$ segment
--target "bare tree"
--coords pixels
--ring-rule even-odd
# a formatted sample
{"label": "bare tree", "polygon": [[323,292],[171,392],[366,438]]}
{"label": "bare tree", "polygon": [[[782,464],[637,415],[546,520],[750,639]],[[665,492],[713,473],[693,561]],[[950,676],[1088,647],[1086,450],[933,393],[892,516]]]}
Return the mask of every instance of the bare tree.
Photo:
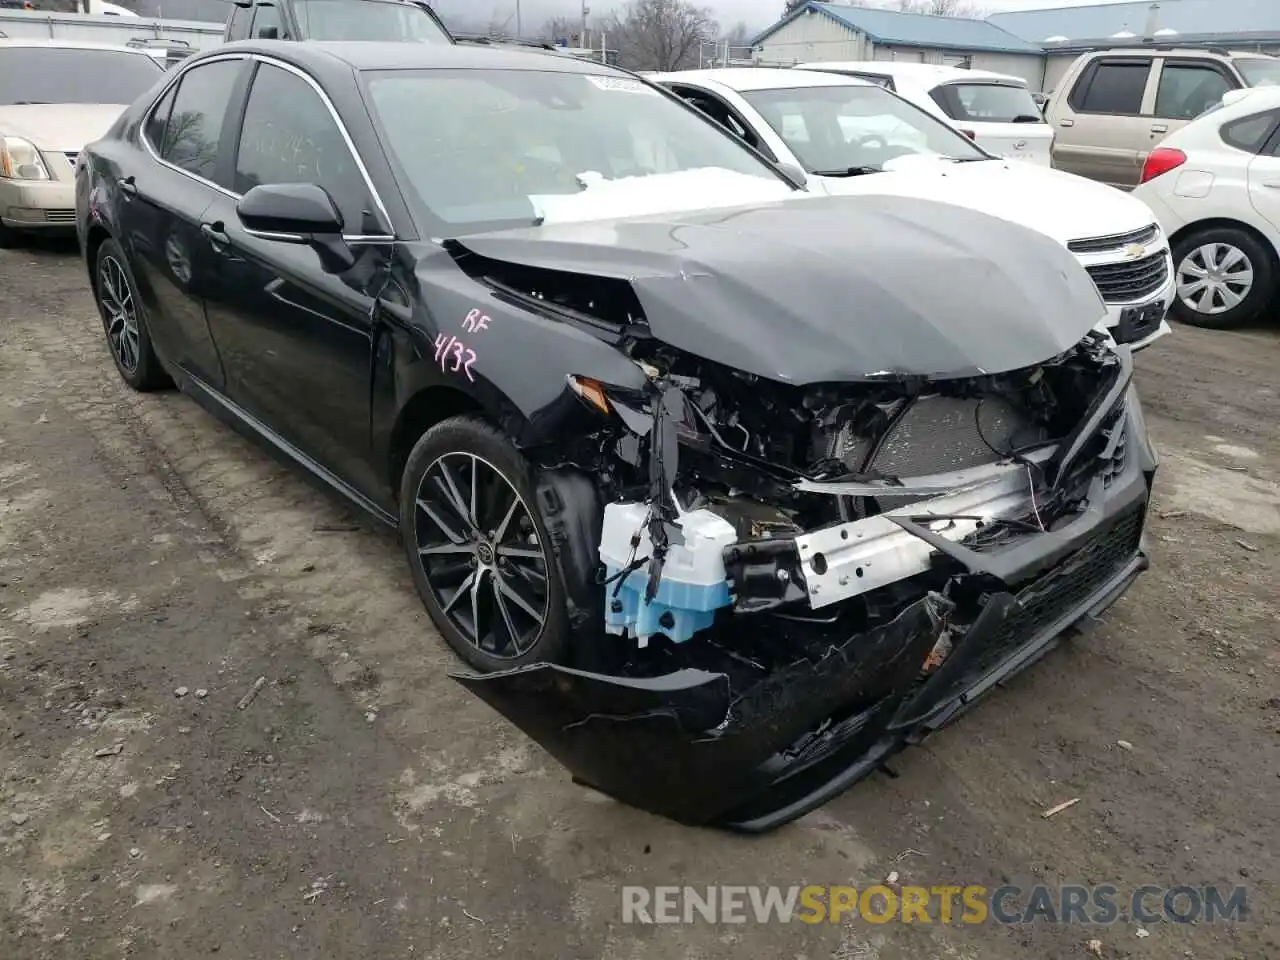
{"label": "bare tree", "polygon": [[540,38],[554,44],[560,39],[572,41],[575,37],[580,45],[581,40],[580,34],[582,28],[581,19],[564,16],[556,16],[548,19],[541,29]]}
{"label": "bare tree", "polygon": [[596,28],[607,33],[610,46],[619,50],[619,63],[632,69],[666,71],[686,69],[697,65],[701,44],[715,38],[719,30],[708,9],[695,6],[688,0],[631,0],[620,13],[615,13]]}
{"label": "bare tree", "polygon": [[898,9],[903,12],[928,15],[979,19],[984,15],[981,9],[967,0],[898,0]]}

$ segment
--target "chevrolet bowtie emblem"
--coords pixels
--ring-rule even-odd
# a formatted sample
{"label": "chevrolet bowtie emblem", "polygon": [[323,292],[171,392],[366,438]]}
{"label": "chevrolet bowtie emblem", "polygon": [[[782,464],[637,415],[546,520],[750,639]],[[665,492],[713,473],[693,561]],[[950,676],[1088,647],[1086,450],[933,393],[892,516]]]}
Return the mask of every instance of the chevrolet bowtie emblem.
{"label": "chevrolet bowtie emblem", "polygon": [[1144,254],[1146,249],[1144,245],[1135,243],[1127,246],[1124,251],[1125,259],[1136,259],[1140,257]]}

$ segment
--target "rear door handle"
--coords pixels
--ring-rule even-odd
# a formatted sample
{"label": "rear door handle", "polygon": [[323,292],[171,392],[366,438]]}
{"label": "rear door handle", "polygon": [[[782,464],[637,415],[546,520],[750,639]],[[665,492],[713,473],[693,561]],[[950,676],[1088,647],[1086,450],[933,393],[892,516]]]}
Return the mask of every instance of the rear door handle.
{"label": "rear door handle", "polygon": [[1150,129],[1152,133],[1167,133],[1169,128],[1167,124],[1153,124]]}
{"label": "rear door handle", "polygon": [[1074,120],[1070,119],[1064,119],[1059,121],[1060,127],[1074,127]]}
{"label": "rear door handle", "polygon": [[223,225],[221,221],[213,223],[202,223],[200,229],[214,250],[220,253],[224,251],[229,242],[229,238],[224,229]]}
{"label": "rear door handle", "polygon": [[1280,180],[1266,180],[1268,181],[1263,181],[1262,185],[1265,187],[1275,189],[1280,189]]}
{"label": "rear door handle", "polygon": [[118,186],[121,193],[125,200],[130,200],[137,195],[138,191],[135,181],[135,177],[131,175],[118,181]]}

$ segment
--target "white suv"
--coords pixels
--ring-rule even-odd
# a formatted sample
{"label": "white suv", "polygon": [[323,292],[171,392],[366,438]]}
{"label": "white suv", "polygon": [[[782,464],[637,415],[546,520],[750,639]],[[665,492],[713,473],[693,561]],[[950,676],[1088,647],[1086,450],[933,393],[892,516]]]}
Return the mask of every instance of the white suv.
{"label": "white suv", "polygon": [[991,72],[936,65],[873,61],[805,62],[795,68],[851,76],[881,85],[949,123],[990,152],[1005,158],[1024,160],[1050,167],[1054,133],[1023,78]]}

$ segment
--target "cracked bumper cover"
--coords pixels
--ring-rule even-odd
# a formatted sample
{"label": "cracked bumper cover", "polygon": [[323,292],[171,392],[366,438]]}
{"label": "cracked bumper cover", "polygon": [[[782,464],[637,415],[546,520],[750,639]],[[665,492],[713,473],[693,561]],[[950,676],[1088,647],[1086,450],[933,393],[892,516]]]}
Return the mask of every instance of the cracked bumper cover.
{"label": "cracked bumper cover", "polygon": [[[949,602],[936,594],[924,595],[887,624],[832,645],[819,661],[800,660],[737,692],[725,674],[688,669],[656,678],[641,679],[603,675],[543,664],[483,676],[459,675],[456,679],[527,733],[583,783],[631,805],[689,824],[713,824],[756,833],[782,825],[821,805],[882,764],[893,753],[954,719],[996,685],[1038,660],[1073,626],[1096,617],[1120,596],[1147,566],[1142,534],[1156,461],[1135,395],[1129,390],[1125,418],[1133,454],[1109,483],[1093,479],[1086,509],[1060,529],[1027,537],[1004,549],[974,551],[911,520],[880,533],[901,545],[898,535],[928,545],[927,555],[947,554],[971,572],[1002,582],[943,663],[923,681],[920,669],[946,627]],[[838,583],[854,562],[828,565],[822,582]],[[1011,481],[987,491],[1004,503],[1014,492]],[[898,570],[916,562],[915,546],[898,555]],[[753,616],[738,615],[731,630],[751,631]],[[840,536],[838,526],[796,540]],[[804,573],[812,577],[812,542]],[[846,595],[858,593],[851,576]]]}

